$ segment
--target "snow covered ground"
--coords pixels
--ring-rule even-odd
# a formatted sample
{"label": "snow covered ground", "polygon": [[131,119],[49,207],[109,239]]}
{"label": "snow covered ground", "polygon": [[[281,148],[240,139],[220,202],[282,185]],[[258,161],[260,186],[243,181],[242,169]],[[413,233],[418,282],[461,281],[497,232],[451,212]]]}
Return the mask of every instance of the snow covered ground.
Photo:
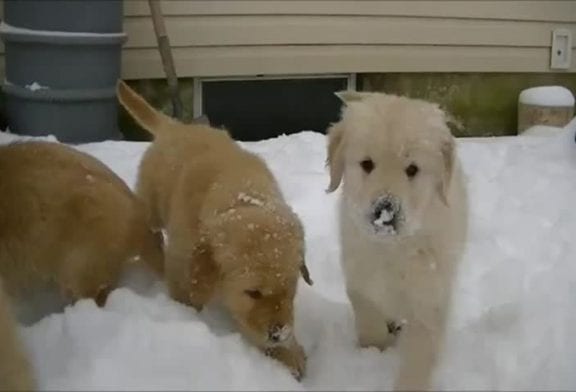
{"label": "snow covered ground", "polygon": [[[338,195],[324,194],[329,181],[324,167],[326,138],[319,134],[306,132],[244,145],[264,157],[276,175],[288,200],[304,222],[307,239],[307,261],[315,286],[300,285],[296,307],[297,333],[309,356],[308,375],[298,384],[286,370],[244,343],[222,311],[215,306],[200,314],[167,298],[163,285],[133,271],[126,278],[125,287],[114,291],[104,309],[98,309],[92,301],[83,301],[21,329],[43,390],[384,390],[392,385],[396,360],[394,351],[384,352],[356,348],[352,314],[344,289],[340,266],[335,206]],[[576,322],[576,147],[573,134],[576,123],[550,137],[521,137],[499,138],[489,143],[476,139],[459,141],[459,154],[468,177],[471,211],[468,251],[461,265],[447,344],[437,376],[437,388],[466,389],[507,389],[511,390],[576,389],[576,342],[572,339]],[[131,142],[103,142],[78,147],[102,160],[133,186],[138,162],[148,144]],[[16,138],[12,135],[0,134],[0,144]]]}

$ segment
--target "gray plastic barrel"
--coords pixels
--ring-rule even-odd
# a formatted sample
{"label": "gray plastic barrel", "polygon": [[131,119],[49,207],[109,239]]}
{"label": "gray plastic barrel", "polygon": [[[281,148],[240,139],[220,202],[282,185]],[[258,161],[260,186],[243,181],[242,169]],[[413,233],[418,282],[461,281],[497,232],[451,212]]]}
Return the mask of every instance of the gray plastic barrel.
{"label": "gray plastic barrel", "polygon": [[[121,65],[120,51],[125,38],[123,34],[110,34],[106,36],[97,35],[93,36],[50,36],[26,34],[6,30],[3,34],[6,57],[11,56],[6,62],[6,78],[10,83],[22,86],[26,86],[36,82],[54,89],[89,88],[99,88],[108,87],[117,80]],[[39,61],[39,54],[45,59],[50,59],[48,67],[46,60]]]}
{"label": "gray plastic barrel", "polygon": [[123,5],[121,0],[4,0],[4,13],[5,21],[11,25],[33,30],[75,32],[110,33],[116,33],[122,30],[123,14],[122,9]]}
{"label": "gray plastic barrel", "polygon": [[32,90],[15,85],[5,84],[3,90],[7,96],[6,103],[6,110],[9,115],[9,125],[12,130],[30,130],[22,134],[36,136],[55,135],[61,142],[80,143],[120,138],[117,132],[117,107],[115,89],[65,90]]}
{"label": "gray plastic barrel", "polygon": [[32,136],[54,135],[61,141],[71,143],[84,143],[120,138],[117,121],[118,111],[115,89],[116,83],[120,75],[122,46],[126,39],[122,29],[122,18],[123,12],[121,0],[4,0],[5,19],[0,29],[0,34],[5,44],[6,78],[3,88],[6,98],[6,116],[11,131]]}

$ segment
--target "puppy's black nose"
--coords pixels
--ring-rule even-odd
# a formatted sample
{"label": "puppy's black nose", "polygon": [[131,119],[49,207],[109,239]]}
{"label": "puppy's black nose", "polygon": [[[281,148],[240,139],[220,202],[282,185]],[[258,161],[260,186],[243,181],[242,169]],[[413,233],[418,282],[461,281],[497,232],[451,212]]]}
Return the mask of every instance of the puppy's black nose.
{"label": "puppy's black nose", "polygon": [[283,338],[283,334],[284,330],[283,326],[277,324],[269,328],[268,335],[268,340],[275,343],[280,342]]}
{"label": "puppy's black nose", "polygon": [[389,213],[393,213],[394,208],[392,202],[388,200],[383,200],[382,202],[378,203],[377,204],[375,210],[375,215],[378,216],[383,215],[381,214],[385,212]]}
{"label": "puppy's black nose", "polygon": [[374,204],[373,210],[372,221],[375,225],[379,226],[388,225],[392,225],[394,221],[397,210],[394,203],[391,199],[386,197],[378,199]]}
{"label": "puppy's black nose", "polygon": [[269,336],[269,340],[276,343],[280,340],[280,335],[278,334],[270,334]]}

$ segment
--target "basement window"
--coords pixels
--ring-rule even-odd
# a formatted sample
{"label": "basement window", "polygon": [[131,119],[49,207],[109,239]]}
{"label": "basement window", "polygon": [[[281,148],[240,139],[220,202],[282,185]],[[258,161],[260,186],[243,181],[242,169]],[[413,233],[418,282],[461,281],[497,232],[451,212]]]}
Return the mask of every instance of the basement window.
{"label": "basement window", "polygon": [[195,79],[194,98],[194,117],[205,115],[213,126],[222,127],[228,130],[234,139],[242,141],[255,141],[307,130],[324,133],[331,123],[338,120],[340,111],[341,103],[334,93],[342,90],[355,89],[355,75],[309,75],[305,76],[290,76],[239,78],[203,78]]}

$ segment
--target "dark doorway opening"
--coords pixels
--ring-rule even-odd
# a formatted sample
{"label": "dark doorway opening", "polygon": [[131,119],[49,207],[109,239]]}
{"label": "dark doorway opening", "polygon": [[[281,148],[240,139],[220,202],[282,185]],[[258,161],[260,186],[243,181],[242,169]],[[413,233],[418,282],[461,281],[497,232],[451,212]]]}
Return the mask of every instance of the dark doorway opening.
{"label": "dark doorway opening", "polygon": [[279,79],[233,80],[202,80],[202,110],[212,125],[227,129],[234,139],[244,141],[255,141],[298,132],[308,130],[324,133],[330,124],[338,120],[341,103],[334,93],[348,88],[348,78],[344,76],[335,77]]}

